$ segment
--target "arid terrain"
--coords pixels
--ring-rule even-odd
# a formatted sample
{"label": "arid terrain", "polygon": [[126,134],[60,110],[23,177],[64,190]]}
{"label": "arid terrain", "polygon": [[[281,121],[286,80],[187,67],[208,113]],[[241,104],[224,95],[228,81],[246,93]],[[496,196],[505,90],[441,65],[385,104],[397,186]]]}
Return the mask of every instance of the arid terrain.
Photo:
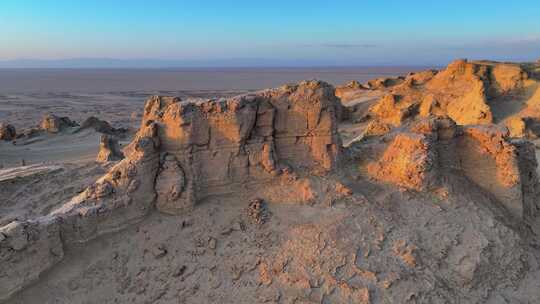
{"label": "arid terrain", "polygon": [[411,72],[400,76],[367,80],[358,78],[337,86],[321,80],[308,80],[259,91],[252,87],[175,90],[143,87],[139,92],[84,93],[0,92],[0,303],[508,303],[540,303],[540,191],[538,162],[540,147],[540,63],[515,63],[457,60],[443,69]]}

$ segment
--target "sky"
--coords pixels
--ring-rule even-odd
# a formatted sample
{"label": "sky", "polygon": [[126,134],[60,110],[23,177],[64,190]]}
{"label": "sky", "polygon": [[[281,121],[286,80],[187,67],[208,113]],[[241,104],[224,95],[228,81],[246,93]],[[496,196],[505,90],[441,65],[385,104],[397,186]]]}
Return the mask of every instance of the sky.
{"label": "sky", "polygon": [[530,61],[540,58],[540,1],[518,0],[442,0],[399,0],[372,1],[364,0],[310,0],[266,0],[237,1],[233,0],[155,0],[0,0],[0,66],[19,66],[44,64],[75,65],[180,66],[367,66],[390,65],[443,65],[456,58],[487,59],[506,61]]}

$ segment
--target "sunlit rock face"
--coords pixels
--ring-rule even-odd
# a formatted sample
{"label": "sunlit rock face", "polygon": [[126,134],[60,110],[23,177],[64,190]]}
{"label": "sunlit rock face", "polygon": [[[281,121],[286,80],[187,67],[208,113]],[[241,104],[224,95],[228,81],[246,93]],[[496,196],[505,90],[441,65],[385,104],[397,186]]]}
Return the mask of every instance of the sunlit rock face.
{"label": "sunlit rock face", "polygon": [[153,97],[146,103],[142,125],[153,122],[158,126],[157,136],[161,142],[160,151],[163,155],[156,182],[158,190],[157,206],[165,212],[174,213],[193,205],[198,200],[207,196],[234,192],[247,183],[260,183],[268,180],[286,170],[316,170],[329,171],[335,167],[340,155],[340,142],[337,132],[337,117],[339,113],[339,102],[334,93],[334,89],[326,83],[312,81],[222,100],[184,101],[171,97]]}
{"label": "sunlit rock face", "polygon": [[488,192],[510,213],[518,219],[535,216],[539,207],[534,198],[538,195],[538,178],[536,172],[536,160],[533,144],[523,140],[511,140],[507,128],[492,125],[458,126],[451,118],[433,117],[418,121],[403,129],[387,135],[388,141],[379,159],[367,165],[368,172],[373,178],[415,191],[429,191],[445,185],[443,179],[453,176],[465,177],[475,185]]}
{"label": "sunlit rock face", "polygon": [[[377,101],[370,105],[368,111],[362,111],[360,120],[366,120],[377,121],[393,127],[398,127],[415,120],[432,116],[449,117],[459,125],[488,124],[495,123],[507,126],[512,130],[512,136],[536,137],[539,132],[537,126],[540,120],[540,90],[537,66],[533,64],[504,63],[489,61],[469,61],[461,59],[449,64],[446,68],[439,71],[428,70],[393,79],[380,80],[378,85],[362,85],[353,83],[338,87],[343,100],[367,98],[371,96],[380,96]],[[359,119],[353,115],[351,119]],[[355,109],[347,108],[349,112]]]}

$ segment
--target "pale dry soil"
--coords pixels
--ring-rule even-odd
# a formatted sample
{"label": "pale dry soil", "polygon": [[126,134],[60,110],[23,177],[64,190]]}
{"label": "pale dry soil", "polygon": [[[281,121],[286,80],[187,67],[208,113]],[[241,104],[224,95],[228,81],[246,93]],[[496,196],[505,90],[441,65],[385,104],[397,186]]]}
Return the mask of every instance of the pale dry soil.
{"label": "pale dry soil", "polygon": [[[522,243],[517,233],[497,219],[497,212],[486,205],[482,193],[459,193],[443,199],[432,193],[413,193],[372,183],[356,170],[351,170],[333,178],[341,179],[355,193],[348,199],[338,201],[331,205],[292,205],[285,202],[268,205],[268,221],[258,225],[246,213],[248,202],[245,194],[209,198],[198,204],[193,212],[180,216],[169,216],[154,212],[143,221],[120,232],[107,235],[85,244],[67,247],[65,258],[36,283],[19,293],[6,303],[362,303],[367,298],[372,303],[534,303],[540,294],[539,250]],[[75,185],[81,182],[81,177],[70,179]],[[457,181],[453,186],[459,189],[464,185]]]}

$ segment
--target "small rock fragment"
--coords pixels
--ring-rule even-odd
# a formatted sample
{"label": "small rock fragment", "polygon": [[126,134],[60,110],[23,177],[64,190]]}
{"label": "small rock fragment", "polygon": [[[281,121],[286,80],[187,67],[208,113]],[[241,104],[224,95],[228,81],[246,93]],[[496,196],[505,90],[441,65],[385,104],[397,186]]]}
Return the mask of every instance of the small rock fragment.
{"label": "small rock fragment", "polygon": [[264,224],[268,218],[268,212],[266,206],[266,205],[262,199],[256,198],[251,201],[245,211],[248,218],[250,218],[254,223],[259,224]]}
{"label": "small rock fragment", "polygon": [[216,239],[211,237],[208,242],[208,248],[212,249],[213,250],[217,248],[217,241]]}
{"label": "small rock fragment", "polygon": [[161,245],[154,246],[151,251],[152,255],[157,259],[159,259],[163,257],[167,254],[167,250],[165,246],[166,245],[161,244]]}
{"label": "small rock fragment", "polygon": [[177,277],[182,276],[185,272],[187,268],[187,266],[183,265],[179,266],[178,266],[173,273],[173,277]]}

